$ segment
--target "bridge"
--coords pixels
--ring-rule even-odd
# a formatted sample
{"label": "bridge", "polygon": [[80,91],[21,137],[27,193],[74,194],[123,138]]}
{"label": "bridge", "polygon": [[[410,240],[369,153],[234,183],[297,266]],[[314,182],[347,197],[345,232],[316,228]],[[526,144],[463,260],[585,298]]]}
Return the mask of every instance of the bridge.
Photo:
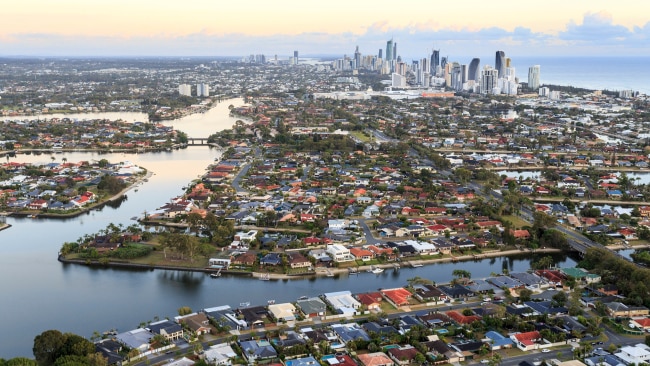
{"label": "bridge", "polygon": [[200,137],[188,137],[188,141],[187,145],[190,146],[209,146],[208,140],[207,136],[206,138]]}

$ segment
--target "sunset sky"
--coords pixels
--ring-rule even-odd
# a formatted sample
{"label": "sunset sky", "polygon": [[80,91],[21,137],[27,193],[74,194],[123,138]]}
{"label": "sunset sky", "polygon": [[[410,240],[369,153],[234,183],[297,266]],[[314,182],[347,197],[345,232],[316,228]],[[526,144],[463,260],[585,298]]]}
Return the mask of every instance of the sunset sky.
{"label": "sunset sky", "polygon": [[22,0],[3,3],[0,27],[0,56],[32,55],[43,56],[237,56],[256,54],[287,56],[298,50],[301,55],[352,55],[357,44],[362,54],[376,54],[379,48],[385,48],[387,39],[393,38],[398,45],[398,53],[407,59],[426,56],[434,46],[444,55],[460,55],[464,56],[492,54],[497,48],[509,55],[611,55],[650,56],[650,4],[637,0],[559,0],[531,1],[526,0],[404,1],[354,1],[332,0],[325,1],[261,0],[236,1],[212,0],[167,1],[162,0]]}

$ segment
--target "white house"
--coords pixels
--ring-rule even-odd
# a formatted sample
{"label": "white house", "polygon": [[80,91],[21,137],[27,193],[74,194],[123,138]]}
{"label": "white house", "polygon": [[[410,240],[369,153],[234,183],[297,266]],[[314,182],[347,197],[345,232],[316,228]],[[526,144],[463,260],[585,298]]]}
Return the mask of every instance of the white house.
{"label": "white house", "polygon": [[628,365],[634,364],[638,365],[650,362],[650,348],[647,344],[640,343],[633,346],[625,346],[621,348],[619,352],[614,355],[618,357],[624,361]]}
{"label": "white house", "polygon": [[352,256],[349,249],[342,245],[338,244],[329,244],[326,249],[326,253],[336,262],[340,262],[353,261],[355,256]]}
{"label": "white house", "polygon": [[224,366],[229,366],[233,364],[231,360],[237,357],[237,355],[229,344],[225,343],[221,343],[210,347],[209,349],[205,350],[205,360],[209,364],[219,365]]}

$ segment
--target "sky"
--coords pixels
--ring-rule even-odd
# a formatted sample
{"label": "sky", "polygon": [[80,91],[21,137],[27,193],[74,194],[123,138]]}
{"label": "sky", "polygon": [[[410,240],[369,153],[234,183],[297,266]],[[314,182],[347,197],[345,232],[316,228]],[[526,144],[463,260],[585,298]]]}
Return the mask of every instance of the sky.
{"label": "sky", "polygon": [[433,48],[440,49],[442,55],[474,56],[493,55],[496,50],[504,50],[508,56],[650,56],[650,3],[644,0],[466,0],[462,1],[328,0],[324,1],[302,0],[184,0],[21,0],[2,3],[0,27],[0,56],[243,56],[253,54],[288,56],[295,50],[302,56],[316,55],[351,56],[358,44],[361,54],[377,54],[391,37],[398,45],[398,52],[405,60],[426,57]]}

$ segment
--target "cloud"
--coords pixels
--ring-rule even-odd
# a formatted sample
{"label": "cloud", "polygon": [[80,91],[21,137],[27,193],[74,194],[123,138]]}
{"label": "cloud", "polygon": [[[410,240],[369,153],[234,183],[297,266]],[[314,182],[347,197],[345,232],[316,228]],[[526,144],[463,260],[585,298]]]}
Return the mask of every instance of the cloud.
{"label": "cloud", "polygon": [[643,48],[647,49],[650,46],[649,27],[647,23],[643,28],[635,27],[631,30],[624,26],[615,24],[610,14],[603,12],[597,13],[589,13],[585,14],[581,24],[571,22],[566,26],[566,30],[559,32],[558,39],[572,45],[586,45],[615,46],[618,48]]}
{"label": "cloud", "polygon": [[614,53],[621,55],[650,55],[650,23],[630,29],[614,23],[609,13],[586,13],[581,23],[571,22],[558,34],[535,32],[522,26],[509,30],[499,27],[490,27],[478,29],[460,27],[436,29],[429,23],[416,23],[403,27],[391,27],[388,22],[376,22],[360,33],[344,32],[335,33],[313,32],[294,35],[282,34],[255,36],[241,33],[215,34],[205,30],[185,35],[160,34],[136,37],[118,37],[32,33],[12,34],[0,37],[0,49],[3,55],[64,56],[240,56],[252,54],[279,55],[291,55],[295,49],[302,55],[352,55],[357,44],[363,54],[377,54],[378,49],[385,49],[387,40],[392,38],[398,45],[398,53],[406,60],[427,57],[434,47],[453,59],[455,54],[470,57],[493,54],[496,49],[504,49],[508,55],[600,55]]}

